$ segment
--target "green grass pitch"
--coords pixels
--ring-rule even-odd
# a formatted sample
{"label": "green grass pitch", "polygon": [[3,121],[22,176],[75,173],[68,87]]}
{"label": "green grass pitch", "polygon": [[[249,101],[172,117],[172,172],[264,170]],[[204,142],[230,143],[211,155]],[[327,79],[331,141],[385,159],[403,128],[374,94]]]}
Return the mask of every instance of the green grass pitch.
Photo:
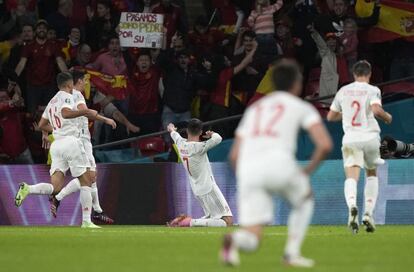
{"label": "green grass pitch", "polygon": [[[82,229],[73,227],[0,227],[0,271],[26,272],[47,271],[70,272],[83,271],[89,272],[96,271],[102,272],[111,271],[155,271],[160,272],[169,271],[213,272],[228,271],[303,271],[296,269],[284,267],[280,261],[286,237],[286,227],[267,227],[261,249],[255,254],[242,255],[242,265],[238,268],[222,267],[218,261],[218,252],[222,235],[230,229],[206,228],[195,228],[175,229],[163,227],[144,227],[134,226],[128,227],[112,226],[97,230]],[[372,234],[361,232],[357,235],[353,235],[343,226],[312,226],[303,249],[304,255],[315,259],[317,263],[316,267],[305,271],[324,271],[328,272],[355,271],[371,272],[394,271],[414,271],[414,226],[379,226],[376,233]]]}

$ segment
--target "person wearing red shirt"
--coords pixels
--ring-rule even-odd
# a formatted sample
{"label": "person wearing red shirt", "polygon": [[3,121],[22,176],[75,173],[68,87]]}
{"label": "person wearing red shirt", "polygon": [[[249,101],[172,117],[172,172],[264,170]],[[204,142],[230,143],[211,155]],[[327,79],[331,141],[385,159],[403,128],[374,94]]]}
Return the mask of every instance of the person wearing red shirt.
{"label": "person wearing red shirt", "polygon": [[46,105],[56,92],[55,85],[55,75],[56,71],[55,67],[56,63],[61,71],[66,71],[67,68],[60,50],[55,42],[48,41],[46,37],[48,26],[47,22],[44,20],[39,20],[35,28],[35,40],[23,48],[21,58],[15,69],[16,74],[19,76],[26,67],[27,69],[26,77],[27,81],[27,98],[26,105],[29,112],[34,113],[38,105]]}
{"label": "person wearing red shirt", "polygon": [[194,30],[190,31],[188,36],[189,42],[193,52],[196,52],[197,56],[199,56],[213,52],[217,47],[221,45],[224,39],[224,33],[219,30],[215,28],[209,28],[207,19],[203,16],[199,16],[195,22]]}
{"label": "person wearing red shirt", "polygon": [[187,32],[187,24],[184,19],[184,15],[182,9],[178,5],[171,3],[171,0],[161,0],[159,4],[155,4],[151,12],[164,15],[164,26],[167,30],[167,46],[169,46],[172,38],[176,32],[185,33]]}
{"label": "person wearing red shirt", "polygon": [[159,102],[160,104],[159,88],[159,84],[161,76],[160,70],[152,64],[150,52],[142,51],[137,60],[136,65],[128,83],[132,85],[129,88],[130,93],[129,106],[129,114],[128,119],[134,124],[140,127],[142,135],[158,131],[160,127]]}

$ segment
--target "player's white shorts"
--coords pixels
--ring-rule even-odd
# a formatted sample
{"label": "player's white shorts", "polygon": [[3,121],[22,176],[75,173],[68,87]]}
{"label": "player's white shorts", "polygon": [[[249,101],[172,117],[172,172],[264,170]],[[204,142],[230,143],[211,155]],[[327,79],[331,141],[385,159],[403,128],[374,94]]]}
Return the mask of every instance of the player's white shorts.
{"label": "player's white shorts", "polygon": [[311,197],[312,193],[309,179],[295,161],[283,159],[273,160],[261,160],[262,163],[258,162],[252,165],[244,164],[244,169],[239,169],[239,164],[237,173],[238,185],[237,199],[238,203],[239,224],[246,227],[250,226],[271,224],[274,219],[274,201],[273,196],[277,195],[285,199],[293,206],[301,205],[307,198]]}
{"label": "player's white shorts", "polygon": [[346,167],[358,166],[369,170],[374,169],[380,164],[383,164],[383,160],[381,159],[380,152],[380,143],[379,139],[373,139],[368,141],[343,144],[342,150],[344,165]]}
{"label": "player's white shorts", "polygon": [[205,218],[210,218],[219,219],[226,216],[232,216],[232,213],[227,202],[219,188],[216,183],[214,184],[211,191],[204,195],[196,196],[205,214]]}
{"label": "player's white shorts", "polygon": [[89,139],[82,138],[80,139],[82,143],[85,150],[89,165],[90,165],[90,170],[92,171],[96,171],[96,164],[95,159],[93,155],[93,150],[91,142]]}
{"label": "player's white shorts", "polygon": [[78,177],[85,173],[88,167],[90,167],[83,144],[81,142],[79,138],[68,136],[63,138],[55,140],[50,147],[50,151],[52,162],[50,171],[50,175],[53,175],[57,170],[65,174],[69,168],[73,177]]}

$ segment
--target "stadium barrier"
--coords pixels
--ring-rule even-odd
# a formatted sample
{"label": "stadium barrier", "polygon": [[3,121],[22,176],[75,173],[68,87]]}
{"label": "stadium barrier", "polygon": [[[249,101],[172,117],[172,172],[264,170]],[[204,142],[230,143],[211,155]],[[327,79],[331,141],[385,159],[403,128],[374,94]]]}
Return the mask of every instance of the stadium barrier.
{"label": "stadium barrier", "polygon": [[[118,224],[125,225],[161,225],[180,213],[189,214],[197,218],[203,215],[201,208],[192,194],[185,170],[180,164],[172,163],[144,164],[98,164],[98,183],[101,206]],[[79,193],[72,194],[62,201],[56,219],[51,217],[47,197],[34,195],[28,197],[21,208],[15,208],[13,199],[18,187],[18,183],[23,180],[30,184],[49,181],[48,166],[32,165],[13,166],[3,165],[0,169],[0,225],[79,225],[81,220],[81,210],[79,200]],[[414,160],[390,160],[384,165],[379,168],[379,177],[380,185],[379,196],[374,216],[378,224],[414,224]],[[343,194],[343,186],[344,176],[341,160],[331,160],[324,162],[312,178],[312,182],[316,203],[313,224],[345,224],[347,220],[347,209]],[[228,201],[237,222],[236,191],[236,182],[232,171],[227,163],[213,163],[212,167],[216,180],[224,195]],[[275,218],[273,225],[286,225],[289,207],[282,201],[275,198]],[[358,206],[363,209],[363,190],[364,182],[359,182],[358,189]]]}

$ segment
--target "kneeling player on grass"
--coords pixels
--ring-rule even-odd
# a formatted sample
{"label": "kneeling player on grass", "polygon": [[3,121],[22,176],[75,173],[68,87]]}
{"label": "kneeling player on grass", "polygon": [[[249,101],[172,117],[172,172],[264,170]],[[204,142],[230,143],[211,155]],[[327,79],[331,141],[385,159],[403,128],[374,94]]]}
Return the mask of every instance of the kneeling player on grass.
{"label": "kneeling player on grass", "polygon": [[[239,222],[241,229],[225,236],[221,253],[221,259],[226,264],[239,265],[239,251],[252,252],[258,249],[263,234],[263,226],[272,223],[274,214],[272,195],[279,195],[290,203],[291,209],[288,221],[288,237],[284,254],[284,261],[286,265],[301,267],[313,267],[314,261],[301,256],[301,246],[313,213],[314,202],[309,177],[332,147],[332,142],[317,111],[308,103],[300,99],[302,87],[302,76],[297,64],[284,60],[274,66],[273,77],[274,85],[278,90],[255,103],[247,110],[236,132],[236,138],[230,154],[231,161],[236,170],[238,193]],[[316,147],[309,163],[304,169],[298,165],[295,159],[297,140],[300,129],[305,129],[309,134]]]}
{"label": "kneeling player on grass", "polygon": [[228,204],[215,181],[207,154],[209,150],[219,144],[222,140],[221,136],[214,132],[208,130],[205,134],[205,138],[210,138],[204,142],[200,142],[200,138],[202,134],[202,122],[197,119],[191,119],[188,124],[187,131],[188,139],[182,138],[173,124],[169,124],[167,128],[174,142],[177,146],[179,155],[187,172],[193,192],[203,209],[205,216],[199,219],[193,219],[188,216],[180,216],[169,223],[169,226],[176,227],[224,227],[232,225],[232,214]]}
{"label": "kneeling player on grass", "polygon": [[342,149],[344,165],[346,177],[344,189],[345,197],[349,210],[349,214],[348,225],[355,234],[359,231],[358,209],[356,204],[357,194],[357,182],[359,179],[361,167],[366,170],[365,197],[365,209],[362,221],[366,228],[366,232],[375,232],[375,226],[373,213],[378,195],[378,190],[377,165],[384,163],[380,156],[380,128],[376,119],[377,118],[388,124],[392,122],[392,116],[383,110],[381,99],[381,91],[376,87],[369,84],[371,75],[371,65],[366,61],[362,60],[357,62],[353,67],[353,71],[355,82],[341,88],[336,95],[327,117],[329,121],[342,121],[343,125],[344,135],[342,143]]}

